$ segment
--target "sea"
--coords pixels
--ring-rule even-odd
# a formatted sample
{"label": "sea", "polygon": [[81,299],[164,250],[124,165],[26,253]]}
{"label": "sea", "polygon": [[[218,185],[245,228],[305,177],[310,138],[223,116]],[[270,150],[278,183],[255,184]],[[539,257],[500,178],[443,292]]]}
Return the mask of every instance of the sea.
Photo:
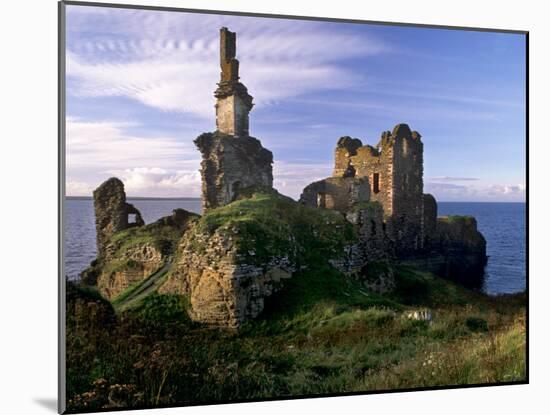
{"label": "sea", "polygon": [[[526,286],[526,230],[525,225],[526,207],[525,203],[438,202],[438,215],[471,215],[477,219],[478,227],[487,240],[487,253],[489,257],[485,272],[483,291],[489,294],[513,293],[523,291]],[[65,236],[66,250],[65,267],[68,278],[72,280],[78,279],[80,273],[96,256],[96,241],[93,202],[92,198],[67,198],[65,207]],[[180,208],[201,214],[201,199],[161,199],[131,198],[127,200],[139,209],[145,222],[151,223],[163,216],[170,215],[173,209]]]}

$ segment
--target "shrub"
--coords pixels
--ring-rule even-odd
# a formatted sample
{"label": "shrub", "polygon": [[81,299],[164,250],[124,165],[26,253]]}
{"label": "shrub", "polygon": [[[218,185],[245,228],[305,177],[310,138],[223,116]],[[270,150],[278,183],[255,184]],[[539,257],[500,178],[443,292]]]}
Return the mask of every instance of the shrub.
{"label": "shrub", "polygon": [[482,318],[476,317],[468,317],[466,320],[466,325],[471,331],[478,332],[487,332],[488,330],[488,325],[486,320]]}

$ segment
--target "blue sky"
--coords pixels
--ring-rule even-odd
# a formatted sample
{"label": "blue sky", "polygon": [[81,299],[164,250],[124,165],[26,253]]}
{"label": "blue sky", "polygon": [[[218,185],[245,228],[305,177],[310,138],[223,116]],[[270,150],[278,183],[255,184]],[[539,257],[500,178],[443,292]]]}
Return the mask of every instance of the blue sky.
{"label": "blue sky", "polygon": [[360,24],[351,24],[105,8],[69,5],[67,12],[67,195],[87,195],[105,179],[114,175],[122,179],[130,196],[200,196],[199,155],[192,142],[199,133],[215,130],[213,91],[219,78],[219,27],[226,26],[237,33],[237,50],[241,79],[254,97],[255,106],[250,115],[251,134],[274,153],[274,186],[282,193],[297,198],[306,184],[331,175],[335,143],[344,134],[359,138],[365,143],[376,144],[382,132],[403,121],[422,134],[424,145],[424,189],[441,201],[525,201],[525,42],[524,35]]}

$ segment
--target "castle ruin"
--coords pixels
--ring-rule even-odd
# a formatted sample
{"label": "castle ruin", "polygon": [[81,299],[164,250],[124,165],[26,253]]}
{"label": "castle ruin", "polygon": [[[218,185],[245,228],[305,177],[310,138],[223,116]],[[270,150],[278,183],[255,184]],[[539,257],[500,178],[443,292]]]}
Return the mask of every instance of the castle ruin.
{"label": "castle ruin", "polygon": [[96,235],[97,249],[100,256],[104,254],[105,247],[111,236],[115,233],[134,226],[140,226],[144,225],[143,219],[138,209],[126,201],[126,195],[124,189],[124,184],[117,178],[113,177],[101,184],[93,193],[96,222]]}
{"label": "castle ruin", "polygon": [[[313,183],[305,188],[300,198],[301,202],[309,205],[345,211],[358,202],[379,202],[383,209],[385,233],[392,242],[396,253],[400,255],[412,254],[424,248],[426,230],[431,231],[432,227],[425,227],[423,222],[435,223],[436,208],[431,207],[425,212],[423,201],[427,198],[435,203],[433,197],[423,194],[423,145],[420,134],[411,130],[407,124],[397,124],[392,131],[384,131],[377,146],[365,145],[358,139],[345,136],[339,139],[335,151],[335,163],[332,177]],[[369,190],[353,191],[366,186]],[[425,219],[425,213],[430,216]]]}
{"label": "castle ruin", "polygon": [[222,133],[232,135],[237,137],[242,136],[248,136],[249,130],[249,113],[253,106],[253,97],[249,95],[247,89],[239,80],[239,61],[235,58],[236,54],[236,33],[230,31],[223,26],[220,30],[220,56],[221,78],[214,95],[217,99],[216,107],[216,122],[217,130]]}
{"label": "castle ruin", "polygon": [[[147,281],[159,282],[159,294],[184,294],[190,297],[189,315],[194,321],[229,327],[237,327],[260,314],[264,308],[266,298],[278,291],[287,280],[303,270],[313,269],[324,262],[343,274],[360,282],[366,289],[381,293],[393,290],[396,285],[392,265],[403,260],[440,275],[473,285],[481,281],[486,260],[486,243],[473,217],[438,218],[436,198],[423,192],[423,145],[420,134],[400,123],[391,131],[384,131],[377,146],[365,145],[358,138],[342,137],[337,141],[333,176],[310,184],[303,190],[299,203],[273,190],[272,154],[259,140],[249,135],[249,116],[253,99],[239,79],[236,55],[236,35],[225,28],[220,29],[220,54],[221,78],[216,91],[216,131],[201,134],[194,141],[201,153],[202,205],[204,213],[258,193],[273,203],[258,202],[258,217],[251,214],[247,221],[235,220],[232,211],[223,226],[205,226],[196,215],[182,210],[145,227],[138,209],[127,203],[123,182],[113,177],[93,192],[99,256],[82,275],[83,282],[97,285],[104,297],[114,298],[135,284]],[[112,238],[117,232],[136,225],[144,238],[131,238],[131,232]],[[269,229],[272,218],[276,229]],[[224,210],[219,210],[220,219],[224,217]],[[316,209],[328,209],[334,212],[322,212]],[[159,278],[169,271],[165,281]],[[135,215],[135,223],[128,220]]]}
{"label": "castle ruin", "polygon": [[220,56],[221,78],[214,95],[217,99],[216,108],[216,121],[217,131],[200,135],[195,142],[202,155],[201,170],[203,211],[226,205],[253,189],[272,189],[273,179],[272,169],[273,157],[272,153],[263,147],[258,139],[249,136],[249,113],[253,106],[253,97],[249,95],[246,87],[240,82],[238,73],[239,63],[236,57],[236,34],[223,27],[220,31]]}

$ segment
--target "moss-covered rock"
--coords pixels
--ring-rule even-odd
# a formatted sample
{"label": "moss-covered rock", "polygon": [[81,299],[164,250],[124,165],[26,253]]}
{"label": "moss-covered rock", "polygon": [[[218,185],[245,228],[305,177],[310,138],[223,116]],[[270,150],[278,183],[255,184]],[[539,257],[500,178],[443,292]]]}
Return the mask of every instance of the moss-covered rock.
{"label": "moss-covered rock", "polygon": [[207,212],[184,237],[178,249],[178,261],[169,279],[160,291],[164,293],[190,294],[191,316],[197,321],[226,326],[238,326],[259,314],[264,309],[264,299],[279,289],[285,280],[291,277],[296,271],[321,266],[345,256],[346,249],[357,241],[357,235],[352,224],[336,211],[321,210],[305,206],[273,191],[268,193],[256,193],[247,198]]}
{"label": "moss-covered rock", "polygon": [[163,266],[175,253],[178,242],[193,221],[197,220],[199,216],[181,209],[175,209],[172,214],[148,225],[133,227],[114,233],[106,240],[102,254],[82,273],[82,281],[91,285],[96,285],[100,293],[106,298],[112,300],[148,277]]}

